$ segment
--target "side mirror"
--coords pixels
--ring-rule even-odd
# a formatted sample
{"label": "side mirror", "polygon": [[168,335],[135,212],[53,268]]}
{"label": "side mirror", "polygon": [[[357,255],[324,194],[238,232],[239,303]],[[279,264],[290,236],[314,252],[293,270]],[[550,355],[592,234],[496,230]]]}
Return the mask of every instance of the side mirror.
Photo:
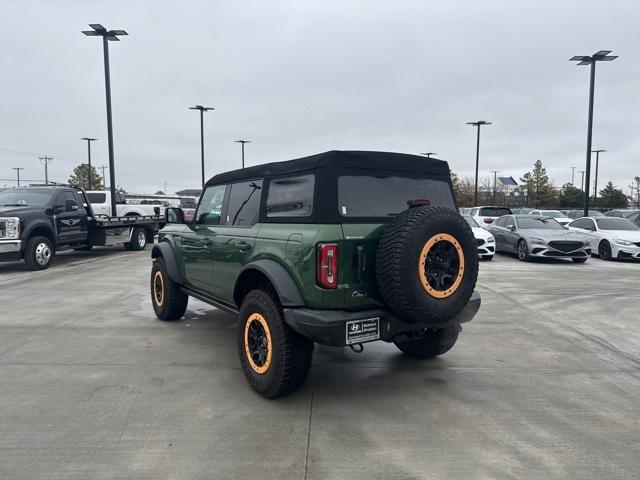
{"label": "side mirror", "polygon": [[170,207],[165,210],[165,219],[167,224],[171,223],[172,224],[183,224],[185,223],[183,210],[180,208]]}
{"label": "side mirror", "polygon": [[78,210],[78,206],[76,202],[74,200],[68,199],[66,200],[65,201],[64,210],[67,212],[75,211]]}
{"label": "side mirror", "polygon": [[507,229],[509,229],[511,231],[515,231],[516,229],[515,225],[511,224],[509,224],[508,226],[507,224]]}

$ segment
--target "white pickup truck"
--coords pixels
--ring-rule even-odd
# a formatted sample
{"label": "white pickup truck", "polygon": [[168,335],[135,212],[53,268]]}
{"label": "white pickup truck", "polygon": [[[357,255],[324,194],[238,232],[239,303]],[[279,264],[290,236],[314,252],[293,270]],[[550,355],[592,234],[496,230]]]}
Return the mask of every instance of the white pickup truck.
{"label": "white pickup truck", "polygon": [[[164,214],[165,207],[163,206],[148,204],[130,204],[126,203],[125,195],[116,191],[116,212],[118,217],[133,216],[160,215]],[[87,191],[86,195],[96,216],[111,216],[111,200],[109,191]]]}

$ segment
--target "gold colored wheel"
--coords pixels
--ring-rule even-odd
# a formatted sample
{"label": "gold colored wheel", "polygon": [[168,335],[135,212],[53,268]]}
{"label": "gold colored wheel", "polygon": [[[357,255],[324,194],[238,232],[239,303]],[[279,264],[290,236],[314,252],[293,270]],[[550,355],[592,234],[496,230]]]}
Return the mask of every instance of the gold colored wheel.
{"label": "gold colored wheel", "polygon": [[155,302],[158,307],[162,306],[164,302],[164,281],[163,276],[161,271],[156,271],[154,275],[153,282],[153,297]]}
{"label": "gold colored wheel", "polygon": [[456,238],[449,234],[441,233],[432,236],[425,244],[419,256],[418,267],[419,277],[423,288],[429,296],[440,299],[446,298],[456,292],[462,281],[464,274],[465,260],[462,248]]}
{"label": "gold colored wheel", "polygon": [[251,367],[257,374],[263,374],[268,371],[272,360],[272,342],[270,330],[266,320],[260,313],[254,313],[250,315],[245,324],[244,335],[244,343],[246,356]]}

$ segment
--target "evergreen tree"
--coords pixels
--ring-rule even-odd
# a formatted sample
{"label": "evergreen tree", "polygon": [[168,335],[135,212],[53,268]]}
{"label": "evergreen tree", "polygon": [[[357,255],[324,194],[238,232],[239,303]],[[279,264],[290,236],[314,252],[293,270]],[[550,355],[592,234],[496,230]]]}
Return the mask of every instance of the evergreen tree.
{"label": "evergreen tree", "polygon": [[607,208],[622,208],[627,207],[628,201],[627,197],[622,190],[615,187],[610,180],[605,187],[599,192],[598,205],[599,206]]}
{"label": "evergreen tree", "polygon": [[583,207],[584,201],[584,192],[580,189],[574,186],[570,183],[566,183],[568,184],[563,185],[559,200],[560,200],[560,208],[576,208]]}
{"label": "evergreen tree", "polygon": [[520,186],[518,190],[521,194],[526,196],[529,204],[535,208],[539,208],[549,206],[555,206],[557,199],[556,193],[544,167],[540,160],[536,160],[533,170],[524,174],[520,179]]}
{"label": "evergreen tree", "polygon": [[78,186],[84,189],[89,189],[89,173],[91,176],[91,190],[103,190],[102,181],[102,177],[97,172],[96,168],[92,166],[89,172],[89,164],[81,164],[75,167],[68,181],[69,184]]}

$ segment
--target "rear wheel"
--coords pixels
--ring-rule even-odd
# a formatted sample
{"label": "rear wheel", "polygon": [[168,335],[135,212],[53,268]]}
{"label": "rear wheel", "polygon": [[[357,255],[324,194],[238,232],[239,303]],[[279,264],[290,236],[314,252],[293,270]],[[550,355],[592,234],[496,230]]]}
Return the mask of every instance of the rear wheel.
{"label": "rear wheel", "polygon": [[[144,250],[147,244],[146,237],[146,232],[143,228],[137,227],[139,228],[134,228],[131,237],[131,241],[127,243],[129,244],[131,250],[137,251]],[[126,245],[125,243],[125,248],[127,248]]]}
{"label": "rear wheel", "polygon": [[24,258],[27,268],[34,271],[47,269],[50,265],[52,259],[54,255],[54,250],[51,242],[48,238],[40,236],[29,238],[24,254]]}
{"label": "rear wheel", "polygon": [[517,248],[517,255],[519,260],[527,262],[531,259],[526,242],[526,241],[522,239],[518,241]]}
{"label": "rear wheel", "polygon": [[249,385],[261,395],[267,398],[274,398],[297,390],[304,384],[311,366],[313,349],[313,342],[295,332],[284,322],[281,307],[270,293],[262,290],[253,290],[245,298],[240,309],[237,336],[237,344],[242,368]]}
{"label": "rear wheel", "polygon": [[176,320],[180,319],[184,314],[186,310],[188,302],[188,296],[180,290],[180,286],[171,280],[168,276],[165,262],[163,258],[157,258],[153,263],[150,282],[150,288],[151,298],[155,314],[159,319],[167,321]]}
{"label": "rear wheel", "polygon": [[423,336],[416,339],[393,343],[406,355],[414,358],[425,359],[432,358],[443,354],[450,350],[455,344],[458,338],[459,333],[461,329],[460,325],[436,330],[428,330]]}
{"label": "rear wheel", "polygon": [[604,240],[602,241],[601,241],[598,247],[598,254],[601,259],[606,260],[611,260],[612,258],[612,253],[611,246],[608,241]]}

